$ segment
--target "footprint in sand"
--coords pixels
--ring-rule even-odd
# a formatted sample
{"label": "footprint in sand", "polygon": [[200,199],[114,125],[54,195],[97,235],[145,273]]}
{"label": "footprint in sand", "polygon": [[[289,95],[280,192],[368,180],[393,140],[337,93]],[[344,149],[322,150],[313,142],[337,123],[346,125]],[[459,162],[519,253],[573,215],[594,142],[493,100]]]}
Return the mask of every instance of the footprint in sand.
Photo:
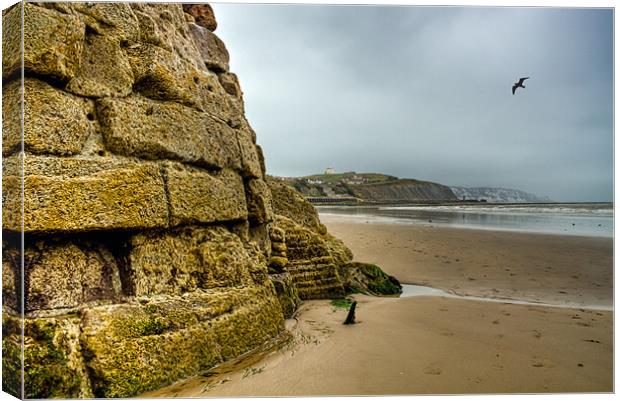
{"label": "footprint in sand", "polygon": [[430,375],[441,375],[442,371],[443,370],[438,367],[433,365],[428,365],[423,371],[425,374]]}

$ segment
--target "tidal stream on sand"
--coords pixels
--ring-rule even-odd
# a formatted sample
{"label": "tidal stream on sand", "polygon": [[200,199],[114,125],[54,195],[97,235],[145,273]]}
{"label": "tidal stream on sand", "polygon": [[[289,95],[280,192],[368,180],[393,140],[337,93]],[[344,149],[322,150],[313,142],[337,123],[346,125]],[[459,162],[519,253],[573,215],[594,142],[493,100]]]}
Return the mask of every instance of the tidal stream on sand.
{"label": "tidal stream on sand", "polygon": [[534,301],[510,299],[511,298],[483,297],[457,294],[430,287],[410,284],[402,284],[403,291],[400,298],[420,296],[435,296],[468,300],[512,304],[550,307],[567,308],[574,308],[594,310],[599,310],[612,311],[614,306],[606,305],[587,304],[571,303],[553,304]]}

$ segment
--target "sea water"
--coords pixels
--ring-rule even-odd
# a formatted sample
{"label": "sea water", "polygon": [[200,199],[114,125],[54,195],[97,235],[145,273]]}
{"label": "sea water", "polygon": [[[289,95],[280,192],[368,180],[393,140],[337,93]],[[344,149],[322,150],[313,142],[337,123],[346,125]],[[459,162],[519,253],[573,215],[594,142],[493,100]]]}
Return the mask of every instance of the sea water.
{"label": "sea water", "polygon": [[353,219],[373,223],[416,224],[481,229],[528,232],[552,234],[609,237],[613,237],[613,203],[575,203],[565,204],[557,203],[535,204],[482,204],[415,205],[379,206],[317,206],[320,215],[334,219],[348,220]]}
{"label": "sea water", "polygon": [[425,286],[406,284],[402,284],[402,292],[400,296],[402,298],[421,296],[431,296],[469,300],[476,301],[523,305],[551,307],[566,308],[581,308],[586,309],[612,311],[614,305],[594,304],[588,304],[572,302],[552,303],[547,303],[536,301],[519,300],[507,298],[483,297],[456,294],[447,292],[439,289]]}

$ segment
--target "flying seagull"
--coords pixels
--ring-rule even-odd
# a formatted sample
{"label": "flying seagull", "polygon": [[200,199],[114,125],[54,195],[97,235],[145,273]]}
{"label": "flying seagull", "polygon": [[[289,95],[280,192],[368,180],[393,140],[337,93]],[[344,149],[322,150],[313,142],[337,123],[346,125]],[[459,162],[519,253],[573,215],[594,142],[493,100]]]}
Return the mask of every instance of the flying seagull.
{"label": "flying seagull", "polygon": [[529,77],[523,77],[525,78],[520,78],[519,81],[512,86],[512,94],[514,95],[517,88],[522,87],[520,88],[525,88],[525,85],[524,87],[523,82],[527,79],[529,79]]}

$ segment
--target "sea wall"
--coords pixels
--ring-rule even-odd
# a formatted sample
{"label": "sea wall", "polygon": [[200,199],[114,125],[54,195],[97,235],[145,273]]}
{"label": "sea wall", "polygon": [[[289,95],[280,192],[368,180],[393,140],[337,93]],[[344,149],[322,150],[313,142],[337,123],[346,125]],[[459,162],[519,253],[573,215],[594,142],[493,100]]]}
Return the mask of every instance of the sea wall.
{"label": "sea wall", "polygon": [[[214,32],[216,22],[209,5],[114,3],[25,3],[3,12],[3,296],[3,389],[15,395],[33,398],[60,397],[126,397],[170,383],[246,352],[272,338],[283,329],[283,312],[266,264],[272,254],[269,233],[273,215],[262,155],[254,132],[244,116],[242,92],[236,76],[229,71],[227,48]],[[24,98],[24,127],[22,144],[20,102]],[[20,371],[25,366],[25,394],[21,394]],[[19,358],[22,339],[25,343],[24,362]],[[23,256],[19,232],[24,229]],[[19,45],[23,28],[24,54]],[[25,79],[21,85],[22,56]]]}

